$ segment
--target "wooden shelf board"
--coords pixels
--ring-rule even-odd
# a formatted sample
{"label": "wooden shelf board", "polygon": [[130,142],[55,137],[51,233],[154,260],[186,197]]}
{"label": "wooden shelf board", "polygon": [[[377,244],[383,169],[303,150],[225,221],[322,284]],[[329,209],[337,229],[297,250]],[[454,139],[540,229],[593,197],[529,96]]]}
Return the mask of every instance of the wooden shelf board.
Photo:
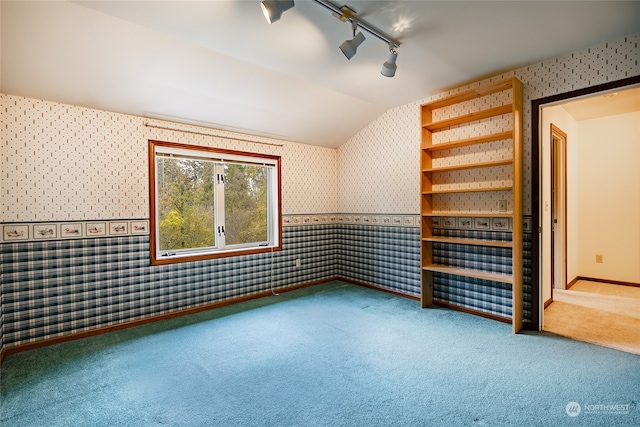
{"label": "wooden shelf board", "polygon": [[442,243],[459,244],[481,246],[485,246],[505,248],[513,248],[513,242],[509,241],[501,241],[489,240],[475,239],[455,238],[435,236],[430,237],[426,237],[421,240],[425,241]]}
{"label": "wooden shelf board", "polygon": [[436,122],[434,122],[424,125],[423,128],[429,131],[433,131],[450,127],[455,125],[472,122],[483,119],[502,115],[510,113],[513,111],[513,104],[508,104],[502,106],[479,111]]}
{"label": "wooden shelf board", "polygon": [[474,145],[503,140],[513,138],[513,130],[503,132],[458,140],[423,147],[423,150],[428,151],[435,151],[446,150],[470,145]]}
{"label": "wooden shelf board", "polygon": [[513,284],[513,276],[504,274],[488,272],[476,270],[433,264],[432,265],[424,266],[423,269],[429,271],[450,274],[479,279],[511,284]]}
{"label": "wooden shelf board", "polygon": [[423,195],[434,194],[443,194],[466,193],[488,192],[499,191],[512,191],[513,187],[496,187],[492,188],[479,188],[465,189],[443,190],[439,190],[422,192]]}
{"label": "wooden shelf board", "polygon": [[489,213],[485,212],[475,213],[464,213],[456,212],[440,211],[435,212],[423,213],[421,215],[425,217],[444,217],[448,216],[457,217],[472,217],[509,218],[513,217],[513,213]]}
{"label": "wooden shelf board", "polygon": [[513,87],[513,79],[506,79],[501,81],[481,86],[474,89],[470,89],[463,92],[430,102],[424,104],[421,106],[432,110],[445,107],[462,102],[510,89]]}
{"label": "wooden shelf board", "polygon": [[498,166],[513,165],[513,159],[508,159],[506,160],[502,160],[483,162],[467,164],[457,165],[448,166],[444,167],[431,168],[423,169],[423,172],[442,172],[473,169],[494,167]]}

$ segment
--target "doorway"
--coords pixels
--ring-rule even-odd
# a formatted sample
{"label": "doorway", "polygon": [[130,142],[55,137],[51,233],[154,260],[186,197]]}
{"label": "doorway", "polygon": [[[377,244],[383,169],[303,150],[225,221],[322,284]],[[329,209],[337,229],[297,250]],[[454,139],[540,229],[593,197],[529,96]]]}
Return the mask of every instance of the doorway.
{"label": "doorway", "polygon": [[[567,264],[571,255],[567,255],[567,248],[571,245],[566,241],[573,239],[565,237],[569,228],[566,220],[567,211],[571,212],[571,202],[567,204],[567,194],[572,191],[566,189],[567,159],[567,139],[563,125],[556,126],[556,131],[541,127],[543,107],[579,98],[612,91],[640,84],[640,75],[618,81],[553,96],[532,101],[532,168],[532,186],[531,199],[532,221],[532,300],[532,310],[531,329],[541,330],[545,303],[551,299],[551,284],[548,285],[549,295],[545,300],[545,283],[552,280],[558,289],[567,286]],[[554,188],[555,209],[551,208],[552,203],[542,199],[542,190],[551,186],[551,170],[543,170],[544,158],[550,159],[552,154],[559,161],[554,161],[554,182],[560,176],[559,187]],[[549,135],[548,131],[558,142],[553,149],[542,150],[541,135]],[[554,228],[551,224],[555,219],[564,227],[555,227],[553,243],[551,244],[549,231]],[[565,133],[564,145],[562,141],[562,135],[558,131]],[[543,230],[547,237],[543,239]],[[553,265],[553,275],[550,271]],[[550,254],[553,249],[553,258]]]}

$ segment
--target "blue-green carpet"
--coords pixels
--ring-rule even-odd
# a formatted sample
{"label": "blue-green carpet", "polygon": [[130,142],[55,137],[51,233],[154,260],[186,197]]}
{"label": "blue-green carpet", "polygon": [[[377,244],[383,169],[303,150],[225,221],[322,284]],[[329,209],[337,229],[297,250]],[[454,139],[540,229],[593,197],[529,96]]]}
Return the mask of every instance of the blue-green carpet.
{"label": "blue-green carpet", "polygon": [[338,281],[196,314],[9,356],[2,367],[0,414],[0,426],[458,426],[640,426],[640,356],[570,340],[545,333],[511,334],[509,325],[442,308],[420,310],[416,301]]}

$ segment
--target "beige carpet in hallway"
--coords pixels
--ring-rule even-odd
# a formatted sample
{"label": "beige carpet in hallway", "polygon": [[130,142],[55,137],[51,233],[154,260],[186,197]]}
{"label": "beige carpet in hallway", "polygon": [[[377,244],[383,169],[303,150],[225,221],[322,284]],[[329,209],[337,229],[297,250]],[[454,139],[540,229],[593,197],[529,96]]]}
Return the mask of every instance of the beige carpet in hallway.
{"label": "beige carpet in hallway", "polygon": [[554,302],[544,310],[544,330],[559,335],[640,355],[640,288],[587,281],[579,281],[568,290],[560,290],[554,289],[553,296]]}

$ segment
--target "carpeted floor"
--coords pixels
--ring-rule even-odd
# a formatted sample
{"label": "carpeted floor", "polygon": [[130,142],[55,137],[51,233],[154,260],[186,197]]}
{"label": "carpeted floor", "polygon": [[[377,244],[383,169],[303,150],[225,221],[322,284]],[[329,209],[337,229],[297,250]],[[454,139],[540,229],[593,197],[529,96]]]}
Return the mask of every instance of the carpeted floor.
{"label": "carpeted floor", "polygon": [[513,336],[510,325],[442,308],[420,309],[416,301],[340,282],[330,283],[206,312],[9,356],[2,367],[0,413],[0,426],[28,426],[418,426],[640,426],[640,356],[543,333],[527,332]]}
{"label": "carpeted floor", "polygon": [[640,288],[580,280],[568,290],[554,290],[553,298],[554,302],[544,310],[544,330],[553,333],[567,337],[600,345],[640,355]]}

